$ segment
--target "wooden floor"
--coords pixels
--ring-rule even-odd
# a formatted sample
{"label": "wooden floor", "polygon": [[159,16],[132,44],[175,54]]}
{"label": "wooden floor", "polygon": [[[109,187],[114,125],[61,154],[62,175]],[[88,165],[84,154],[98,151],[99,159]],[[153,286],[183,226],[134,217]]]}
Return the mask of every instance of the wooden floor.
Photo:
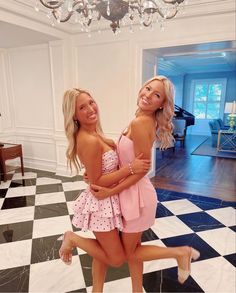
{"label": "wooden floor", "polygon": [[204,196],[217,198],[228,201],[236,201],[236,159],[211,157],[205,156],[191,155],[191,152],[207,138],[206,136],[199,136],[187,135],[185,146],[185,148],[181,148],[178,143],[174,154],[171,150],[166,151],[163,159],[158,150],[156,165],[156,176],[151,179],[155,187],[175,191],[195,194]]}

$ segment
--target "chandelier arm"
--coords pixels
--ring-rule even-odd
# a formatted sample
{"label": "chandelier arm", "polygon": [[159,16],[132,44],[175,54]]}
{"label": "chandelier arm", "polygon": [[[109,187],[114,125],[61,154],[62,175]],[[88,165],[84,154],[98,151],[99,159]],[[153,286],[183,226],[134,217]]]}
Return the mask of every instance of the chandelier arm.
{"label": "chandelier arm", "polygon": [[162,18],[167,19],[171,19],[175,17],[178,11],[177,10],[177,9],[170,15],[165,16],[159,8],[157,8],[157,11]]}
{"label": "chandelier arm", "polygon": [[146,27],[149,27],[151,25],[152,21],[151,20],[149,22],[145,22],[145,21],[141,23]]}
{"label": "chandelier arm", "polygon": [[63,1],[58,3],[58,4],[53,5],[49,5],[49,4],[44,1],[46,0],[38,0],[42,3],[41,4],[47,8],[52,9],[56,9],[60,7],[61,7],[64,2],[64,0]]}
{"label": "chandelier arm", "polygon": [[[65,18],[61,19],[60,18],[60,22],[63,22],[61,23],[66,22],[71,18],[72,14],[73,16],[73,11],[69,12],[67,16]],[[55,8],[52,12],[53,15],[56,20],[58,19],[56,15],[56,11]]]}
{"label": "chandelier arm", "polygon": [[177,3],[179,4],[185,1],[186,0],[162,0],[164,3],[169,4],[173,4],[173,5]]}

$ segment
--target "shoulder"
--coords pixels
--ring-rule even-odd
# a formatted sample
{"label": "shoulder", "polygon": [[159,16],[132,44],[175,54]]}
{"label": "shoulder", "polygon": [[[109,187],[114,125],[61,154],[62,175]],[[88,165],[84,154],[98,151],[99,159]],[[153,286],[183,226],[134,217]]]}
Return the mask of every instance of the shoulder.
{"label": "shoulder", "polygon": [[150,129],[150,126],[151,128],[153,123],[151,118],[146,116],[139,116],[132,120],[131,124],[130,127],[131,125],[131,130],[133,131],[138,130],[140,131],[145,130],[147,132],[148,129]]}
{"label": "shoulder", "polygon": [[93,135],[86,133],[82,133],[84,132],[77,134],[77,147],[78,151],[85,151],[89,152],[94,151],[98,151],[100,148],[101,150],[101,144],[99,138]]}

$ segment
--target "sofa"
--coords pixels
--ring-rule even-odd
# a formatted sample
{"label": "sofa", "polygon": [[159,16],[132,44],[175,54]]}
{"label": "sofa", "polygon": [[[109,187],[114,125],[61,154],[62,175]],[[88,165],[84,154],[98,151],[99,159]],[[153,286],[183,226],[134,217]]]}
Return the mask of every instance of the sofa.
{"label": "sofa", "polygon": [[217,146],[218,134],[219,130],[228,130],[229,126],[225,126],[222,119],[218,118],[220,119],[214,119],[211,121],[209,121],[209,125],[211,133],[212,141],[212,146],[215,147]]}

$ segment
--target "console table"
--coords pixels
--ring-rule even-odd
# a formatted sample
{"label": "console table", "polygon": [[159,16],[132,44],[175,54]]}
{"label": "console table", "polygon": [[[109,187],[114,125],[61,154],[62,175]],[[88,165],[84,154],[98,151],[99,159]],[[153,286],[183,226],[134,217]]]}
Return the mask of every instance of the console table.
{"label": "console table", "polygon": [[5,162],[8,160],[14,159],[18,157],[20,157],[21,165],[21,172],[23,177],[24,175],[23,154],[22,153],[22,145],[20,144],[3,143],[3,146],[0,146],[0,160],[1,178],[3,174],[3,178],[4,182],[7,180],[6,177],[7,171]]}
{"label": "console table", "polygon": [[219,151],[236,152],[236,130],[232,131],[226,130],[221,130],[218,132],[218,136],[217,149]]}

